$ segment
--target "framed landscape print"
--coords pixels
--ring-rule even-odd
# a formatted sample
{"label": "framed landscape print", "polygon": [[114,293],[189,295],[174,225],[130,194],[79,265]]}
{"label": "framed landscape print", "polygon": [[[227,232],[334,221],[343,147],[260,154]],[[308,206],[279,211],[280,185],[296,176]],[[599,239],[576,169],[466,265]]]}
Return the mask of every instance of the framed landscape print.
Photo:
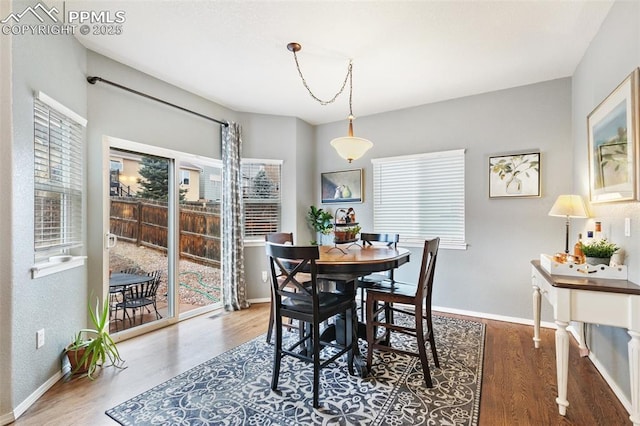
{"label": "framed landscape print", "polygon": [[515,154],[489,157],[489,198],[512,197],[540,197],[540,152],[529,153]]}
{"label": "framed landscape print", "polygon": [[363,201],[362,169],[354,169],[356,170],[341,171],[321,173],[321,183],[322,203],[344,203],[355,202],[359,203]]}
{"label": "framed landscape print", "polygon": [[587,116],[588,130],[588,147],[590,190],[590,202],[595,203],[636,200],[638,196],[637,186],[638,182],[638,69],[636,69],[609,95]]}

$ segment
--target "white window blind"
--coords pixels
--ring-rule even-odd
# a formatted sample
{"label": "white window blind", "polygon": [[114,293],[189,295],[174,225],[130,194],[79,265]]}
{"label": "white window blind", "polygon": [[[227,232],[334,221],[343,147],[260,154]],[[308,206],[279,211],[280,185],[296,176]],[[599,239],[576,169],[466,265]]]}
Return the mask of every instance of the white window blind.
{"label": "white window blind", "polygon": [[242,159],[242,182],[245,222],[245,237],[256,237],[279,231],[280,225],[281,191],[281,169],[282,161],[272,160]]}
{"label": "white window blind", "polygon": [[401,242],[422,244],[425,239],[440,237],[442,248],[466,248],[465,237],[465,176],[464,149],[387,158],[373,159],[373,184],[374,228],[375,232],[388,233],[399,233]]}
{"label": "white window blind", "polygon": [[42,93],[38,93],[34,103],[34,231],[35,261],[45,259],[54,254],[66,253],[68,249],[81,246],[83,239],[82,231],[83,225],[82,211],[83,189],[83,164],[82,157],[85,120]]}

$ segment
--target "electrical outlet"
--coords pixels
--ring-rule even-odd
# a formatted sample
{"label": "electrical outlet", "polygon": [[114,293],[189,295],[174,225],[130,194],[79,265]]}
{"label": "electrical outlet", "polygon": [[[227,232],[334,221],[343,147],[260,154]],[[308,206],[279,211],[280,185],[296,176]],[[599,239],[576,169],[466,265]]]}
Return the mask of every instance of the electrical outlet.
{"label": "electrical outlet", "polygon": [[263,282],[267,282],[268,278],[267,271],[262,271],[262,280]]}
{"label": "electrical outlet", "polygon": [[36,336],[36,349],[38,349],[45,345],[45,329],[41,329],[37,331]]}

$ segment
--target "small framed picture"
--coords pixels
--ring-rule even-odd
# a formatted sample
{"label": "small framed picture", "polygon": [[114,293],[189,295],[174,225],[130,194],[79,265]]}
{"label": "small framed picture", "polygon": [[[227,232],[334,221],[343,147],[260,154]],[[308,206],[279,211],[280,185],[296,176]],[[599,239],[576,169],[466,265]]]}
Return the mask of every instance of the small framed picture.
{"label": "small framed picture", "polygon": [[609,95],[587,116],[588,128],[588,144],[590,187],[590,202],[595,203],[636,200],[638,196],[638,180],[638,79],[639,72],[637,68]]}
{"label": "small framed picture", "polygon": [[493,156],[489,157],[489,198],[515,197],[540,197],[540,152],[535,153],[528,153]]}
{"label": "small framed picture", "polygon": [[359,203],[363,202],[363,190],[362,169],[354,169],[356,170],[341,171],[321,173],[321,183],[322,203],[348,203],[352,202]]}

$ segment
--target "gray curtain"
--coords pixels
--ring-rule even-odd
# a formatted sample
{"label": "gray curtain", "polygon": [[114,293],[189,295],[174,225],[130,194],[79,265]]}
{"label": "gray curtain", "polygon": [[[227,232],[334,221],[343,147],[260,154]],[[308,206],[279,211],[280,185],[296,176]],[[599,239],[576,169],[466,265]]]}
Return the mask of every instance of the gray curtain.
{"label": "gray curtain", "polygon": [[244,253],[243,236],[244,232],[243,213],[241,163],[241,127],[236,123],[228,121],[228,126],[222,126],[222,152],[223,168],[222,191],[222,204],[223,208],[222,215],[223,226],[222,231],[222,275],[224,308],[227,312],[249,307],[246,297],[246,285],[244,275]]}

